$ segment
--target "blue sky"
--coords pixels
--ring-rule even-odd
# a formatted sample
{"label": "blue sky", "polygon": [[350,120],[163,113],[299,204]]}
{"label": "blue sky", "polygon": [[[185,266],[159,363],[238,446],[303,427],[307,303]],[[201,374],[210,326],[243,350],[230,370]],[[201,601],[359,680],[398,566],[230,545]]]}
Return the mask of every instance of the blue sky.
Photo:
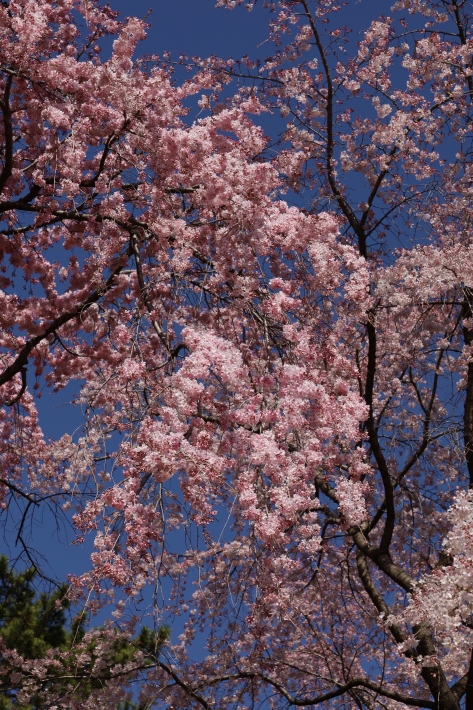
{"label": "blue sky", "polygon": [[[203,57],[213,54],[223,57],[232,57],[237,59],[246,54],[254,58],[264,58],[271,53],[271,47],[266,43],[268,23],[270,16],[268,10],[263,8],[263,0],[258,0],[251,13],[247,11],[244,4],[230,11],[224,8],[216,9],[216,0],[134,0],[130,2],[126,0],[108,0],[109,7],[120,12],[123,18],[131,15],[143,18],[150,12],[148,20],[151,25],[147,40],[140,45],[138,53],[159,54],[169,50],[176,60],[180,52],[190,56],[196,55]],[[372,20],[383,14],[388,16],[392,13],[390,9],[394,0],[349,0],[340,12],[341,24],[347,24],[356,34],[358,30],[366,28]]]}
{"label": "blue sky", "polygon": [[215,0],[135,0],[131,2],[124,0],[110,0],[109,4],[111,8],[120,12],[123,16],[132,15],[144,18],[151,9],[149,20],[151,26],[147,40],[140,45],[139,52],[149,54],[160,54],[169,50],[176,59],[181,51],[190,56],[206,56],[213,54],[224,57],[232,56],[237,59],[244,54],[264,54],[264,46],[257,47],[266,40],[267,31],[268,12],[257,4],[251,14],[242,6],[231,12],[225,9],[215,10]]}

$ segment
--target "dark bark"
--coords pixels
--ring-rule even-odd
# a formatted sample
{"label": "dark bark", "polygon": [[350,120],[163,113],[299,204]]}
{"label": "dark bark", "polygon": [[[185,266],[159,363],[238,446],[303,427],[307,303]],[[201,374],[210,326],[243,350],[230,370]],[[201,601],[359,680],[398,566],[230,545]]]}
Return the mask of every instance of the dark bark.
{"label": "dark bark", "polygon": [[466,691],[465,706],[465,710],[473,710],[473,649],[471,653],[469,667],[466,679]]}

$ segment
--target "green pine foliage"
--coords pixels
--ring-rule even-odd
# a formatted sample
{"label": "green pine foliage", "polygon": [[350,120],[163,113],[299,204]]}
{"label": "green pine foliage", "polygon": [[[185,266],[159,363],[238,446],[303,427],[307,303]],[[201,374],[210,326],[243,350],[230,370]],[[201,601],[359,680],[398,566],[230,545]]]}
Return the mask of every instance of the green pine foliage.
{"label": "green pine foliage", "polygon": [[66,628],[66,611],[68,604],[64,599],[67,587],[63,585],[50,594],[37,595],[32,582],[36,576],[36,570],[32,568],[17,573],[9,567],[8,560],[5,556],[0,556],[0,632],[8,648],[14,648],[24,657],[30,659],[43,657],[47,649],[54,647],[63,648],[68,644],[70,635]]}
{"label": "green pine foliage", "polygon": [[[34,583],[37,572],[33,567],[20,572],[11,569],[7,557],[0,555],[0,635],[7,648],[14,649],[24,658],[29,660],[43,658],[49,649],[56,649],[60,652],[70,652],[69,661],[74,667],[74,648],[84,639],[86,615],[81,613],[69,623],[67,611],[70,606],[66,596],[67,585],[62,585],[50,593],[37,594]],[[131,661],[138,650],[145,654],[145,665],[152,666],[162,646],[169,637],[169,628],[161,627],[157,633],[144,626],[137,637],[131,642],[118,637],[108,660],[108,668]],[[40,698],[34,698],[29,706],[20,705],[16,700],[16,689],[0,657],[0,710],[41,710]],[[101,678],[90,678],[85,667],[83,680],[74,691],[86,699],[94,689],[100,688],[111,675],[106,668]],[[94,652],[98,642],[93,641],[85,648],[90,660],[88,665],[91,669],[96,659]],[[119,710],[135,710],[135,703],[128,702]],[[64,686],[64,695],[70,692]]]}

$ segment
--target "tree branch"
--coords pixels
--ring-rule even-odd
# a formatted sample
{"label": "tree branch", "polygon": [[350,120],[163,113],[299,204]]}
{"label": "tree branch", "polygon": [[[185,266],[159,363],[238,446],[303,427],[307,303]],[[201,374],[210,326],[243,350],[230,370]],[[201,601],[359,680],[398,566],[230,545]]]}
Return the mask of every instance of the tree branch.
{"label": "tree branch", "polygon": [[0,174],[0,193],[2,192],[8,179],[9,179],[12,174],[13,164],[13,139],[12,116],[10,106],[10,94],[13,80],[13,76],[9,74],[6,80],[4,94],[2,100],[0,100],[0,109],[3,115],[5,143],[5,156],[3,168]]}
{"label": "tree branch", "polygon": [[32,338],[25,343],[21,349],[19,354],[11,365],[6,368],[0,375],[0,386],[11,380],[14,376],[25,368],[30,354],[38,344],[51,335],[62,326],[77,316],[99,300],[113,285],[116,276],[120,273],[123,268],[123,264],[119,264],[111,273],[101,288],[97,289],[71,312],[66,313],[53,320],[49,326],[39,335]]}

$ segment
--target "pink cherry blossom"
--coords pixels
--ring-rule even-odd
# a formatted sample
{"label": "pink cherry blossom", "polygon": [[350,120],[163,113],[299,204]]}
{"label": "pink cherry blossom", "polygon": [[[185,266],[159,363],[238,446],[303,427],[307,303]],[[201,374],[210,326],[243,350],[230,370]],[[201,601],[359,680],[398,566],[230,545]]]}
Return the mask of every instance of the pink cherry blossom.
{"label": "pink cherry blossom", "polygon": [[[34,550],[25,532],[32,511],[56,504],[76,529],[76,544],[94,544],[88,571],[71,570],[68,599],[89,614],[111,614],[103,630],[92,630],[69,651],[54,649],[35,661],[2,646],[2,663],[22,704],[38,696],[45,708],[106,710],[139,694],[140,708],[193,708],[320,707],[344,710],[419,707],[447,710],[473,707],[472,537],[473,435],[473,284],[471,128],[473,87],[471,18],[465,5],[399,0],[387,17],[354,17],[338,4],[288,0],[268,3],[270,27],[264,60],[191,59],[189,80],[176,86],[166,60],[137,60],[147,23],[133,17],[123,21],[96,0],[12,0],[0,4],[0,252],[0,399],[0,505],[6,526],[20,504],[17,542],[25,556]],[[118,640],[131,638],[142,621],[151,626],[171,625],[171,639],[158,655],[138,652],[128,664],[111,663]],[[61,434],[51,439],[48,427],[52,401],[75,391]],[[279,136],[266,137],[267,116],[278,117]],[[100,59],[100,39],[112,39],[110,58]],[[238,13],[241,2],[221,0],[218,5]],[[198,96],[199,116],[185,108]]]}

